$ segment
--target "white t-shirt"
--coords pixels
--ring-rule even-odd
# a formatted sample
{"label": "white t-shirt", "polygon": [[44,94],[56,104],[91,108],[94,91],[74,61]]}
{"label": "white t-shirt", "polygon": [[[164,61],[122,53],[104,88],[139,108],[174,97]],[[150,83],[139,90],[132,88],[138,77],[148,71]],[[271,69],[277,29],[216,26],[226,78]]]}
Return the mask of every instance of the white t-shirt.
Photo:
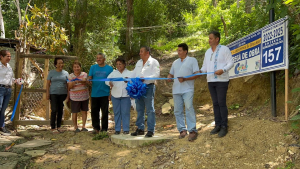
{"label": "white t-shirt", "polygon": [[[198,61],[193,57],[191,57],[187,56],[182,62],[180,58],[173,62],[171,69],[169,73],[173,75],[174,75],[175,78],[180,77],[188,76],[193,74],[198,71],[199,71]],[[173,94],[179,94],[186,93],[192,91],[194,91],[194,81],[196,80],[188,80],[181,83],[180,83],[178,79],[174,79],[174,81],[172,91]]]}
{"label": "white t-shirt", "polygon": [[10,85],[10,86],[12,85],[14,80],[15,80],[13,71],[10,65],[7,62],[7,66],[4,66],[0,60],[0,84],[5,85]]}
{"label": "white t-shirt", "polygon": [[[137,62],[135,68],[132,72],[132,76],[130,76],[134,78],[136,77],[153,78],[158,78],[160,75],[160,66],[158,61],[150,56],[145,64],[143,66],[143,60],[141,59]],[[147,84],[153,83],[156,81],[154,80],[145,80],[144,83]]]}
{"label": "white t-shirt", "polygon": [[216,55],[218,48],[218,46],[215,51],[214,53],[210,47],[207,51],[206,50],[205,56],[201,70],[203,72],[215,72],[217,70],[223,69],[224,73],[222,75],[208,74],[207,77],[207,82],[225,82],[229,81],[229,71],[234,65],[234,64],[230,49],[228,47],[221,45],[219,46],[221,46],[219,50],[218,57],[217,56],[216,70],[215,69],[215,63]]}
{"label": "white t-shirt", "polygon": [[[126,89],[127,85],[128,84],[123,81],[112,81],[113,85],[112,89],[111,90],[111,95],[116,98],[125,97],[129,97],[129,96]],[[125,68],[123,72],[121,73],[117,70],[115,70],[109,74],[107,78],[130,78],[132,73],[132,72],[128,70]],[[109,81],[106,81],[105,84],[109,86]]]}

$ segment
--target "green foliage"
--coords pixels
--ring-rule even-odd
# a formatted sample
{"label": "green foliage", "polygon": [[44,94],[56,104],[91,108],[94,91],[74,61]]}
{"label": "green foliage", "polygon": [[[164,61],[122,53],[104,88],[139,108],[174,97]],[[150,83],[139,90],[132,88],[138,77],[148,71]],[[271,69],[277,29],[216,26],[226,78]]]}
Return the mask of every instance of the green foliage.
{"label": "green foliage", "polygon": [[239,105],[241,104],[236,103],[232,105],[229,107],[229,109],[234,110],[234,109],[238,109],[243,106]]}
{"label": "green foliage", "polygon": [[101,140],[107,138],[109,138],[108,134],[106,133],[108,132],[100,132],[100,133],[95,135],[92,140]]}
{"label": "green foliage", "polygon": [[33,45],[41,48],[45,48],[51,52],[56,54],[61,53],[65,53],[64,47],[65,48],[69,41],[64,28],[60,27],[60,24],[55,21],[54,20],[51,16],[51,13],[45,5],[43,8],[39,8],[35,5],[34,7],[30,6],[31,17],[28,16],[30,15],[26,15],[26,22],[21,24],[18,32],[20,40],[24,43]]}

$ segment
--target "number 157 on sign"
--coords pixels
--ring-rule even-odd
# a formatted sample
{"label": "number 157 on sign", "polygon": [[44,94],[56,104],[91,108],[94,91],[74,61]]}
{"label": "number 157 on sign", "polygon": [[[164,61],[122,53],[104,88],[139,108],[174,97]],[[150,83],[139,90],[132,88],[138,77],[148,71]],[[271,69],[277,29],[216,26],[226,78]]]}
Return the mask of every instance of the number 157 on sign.
{"label": "number 157 on sign", "polygon": [[283,62],[283,54],[282,47],[283,49],[283,44],[278,44],[280,45],[272,46],[271,48],[263,49],[262,67],[262,68],[275,65]]}

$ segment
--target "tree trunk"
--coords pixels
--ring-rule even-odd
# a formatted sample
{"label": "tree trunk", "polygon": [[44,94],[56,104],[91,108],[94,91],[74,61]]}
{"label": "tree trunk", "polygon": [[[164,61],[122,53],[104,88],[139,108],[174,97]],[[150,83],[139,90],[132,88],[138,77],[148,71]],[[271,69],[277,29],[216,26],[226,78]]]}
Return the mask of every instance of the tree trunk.
{"label": "tree trunk", "polygon": [[87,17],[87,0],[77,0],[76,3],[76,12],[74,21],[75,29],[73,41],[74,43],[74,51],[76,56],[84,56],[85,51],[84,44],[84,37],[86,27]]}
{"label": "tree trunk", "polygon": [[23,24],[22,23],[22,19],[20,7],[19,2],[19,0],[14,0],[14,2],[17,8],[19,19],[19,25]]}
{"label": "tree trunk", "polygon": [[228,37],[228,32],[226,23],[222,15],[221,18],[224,28],[225,36],[226,37]]}
{"label": "tree trunk", "polygon": [[213,6],[216,7],[217,7],[218,3],[218,0],[212,0]]}
{"label": "tree trunk", "polygon": [[134,0],[127,0],[127,21],[126,38],[126,53],[127,53],[125,57],[127,57],[124,59],[128,60],[132,52],[131,46],[132,30],[134,17],[134,13],[133,6]]}
{"label": "tree trunk", "polygon": [[3,18],[2,13],[1,2],[0,4],[0,24],[1,38],[5,38],[5,31]]}
{"label": "tree trunk", "polygon": [[251,13],[252,4],[252,0],[246,0],[245,5],[245,12],[247,13]]}
{"label": "tree trunk", "polygon": [[[70,41],[72,37],[71,34],[72,36],[70,21],[69,5],[69,0],[64,0],[65,4],[64,15],[64,26],[66,29],[66,33],[69,37]],[[71,47],[73,45],[70,45],[70,49],[69,50],[70,52],[72,48]]]}
{"label": "tree trunk", "polygon": [[239,8],[240,4],[239,5],[240,0],[237,0],[237,8]]}

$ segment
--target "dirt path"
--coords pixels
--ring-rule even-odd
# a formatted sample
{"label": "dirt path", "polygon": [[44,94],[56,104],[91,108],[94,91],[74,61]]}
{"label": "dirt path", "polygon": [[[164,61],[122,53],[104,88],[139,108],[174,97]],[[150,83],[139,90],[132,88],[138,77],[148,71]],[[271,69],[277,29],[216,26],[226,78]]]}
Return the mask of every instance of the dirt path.
{"label": "dirt path", "polygon": [[[287,131],[284,123],[244,116],[245,117],[234,117],[233,115],[229,121],[229,132],[227,136],[223,138],[219,138],[216,136],[211,136],[209,133],[212,128],[212,117],[198,113],[197,116],[197,127],[201,128],[198,139],[194,142],[190,142],[186,139],[175,139],[167,142],[134,148],[129,148],[122,146],[113,144],[109,139],[92,141],[93,134],[80,132],[77,134],[71,131],[59,134],[53,134],[48,131],[39,131],[42,135],[36,138],[48,140],[54,140],[52,146],[46,149],[47,153],[43,156],[33,160],[30,167],[38,169],[43,168],[47,169],[58,168],[90,168],[92,169],[103,168],[197,168],[272,168],[285,167],[288,161],[297,156],[296,152],[288,152],[289,145],[297,143],[297,140]],[[162,117],[158,118],[157,125],[160,133],[178,134],[175,127],[171,125],[175,122],[173,117]]]}

